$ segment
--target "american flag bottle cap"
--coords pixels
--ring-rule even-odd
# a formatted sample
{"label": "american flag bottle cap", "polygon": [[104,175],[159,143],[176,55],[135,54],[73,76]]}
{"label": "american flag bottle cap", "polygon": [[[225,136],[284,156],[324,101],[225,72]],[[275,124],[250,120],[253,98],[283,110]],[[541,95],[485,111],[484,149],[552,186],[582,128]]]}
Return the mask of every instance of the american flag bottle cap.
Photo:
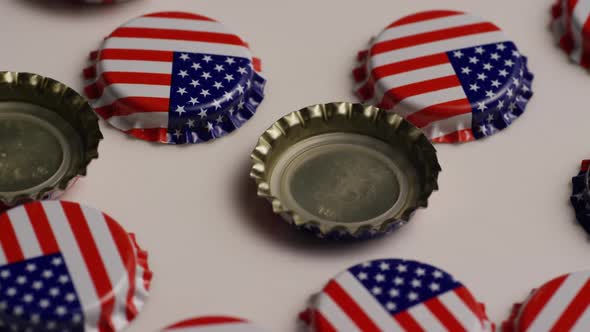
{"label": "american flag bottle cap", "polygon": [[488,318],[483,305],[478,303],[470,291],[460,282],[444,271],[433,266],[415,261],[398,259],[380,259],[366,262],[352,267],[330,280],[321,292],[312,297],[309,309],[300,316],[313,332],[350,331],[493,331],[494,327]]}
{"label": "american flag bottle cap", "polygon": [[590,331],[590,271],[583,271],[560,276],[533,290],[524,303],[515,304],[508,320],[503,323],[502,332],[548,331],[560,331],[583,332]]}
{"label": "american flag bottle cap", "polygon": [[424,131],[427,137],[437,143],[457,143],[471,141],[489,136],[507,127],[523,113],[532,94],[531,85],[533,77],[527,66],[527,59],[497,26],[480,18],[462,12],[438,10],[418,13],[396,20],[371,41],[369,49],[359,52],[358,67],[352,72],[356,82],[355,91],[363,102],[370,103],[399,114]]}
{"label": "american flag bottle cap", "polygon": [[91,66],[84,70],[84,75],[89,81],[85,92],[97,114],[117,129],[142,140],[171,144],[193,144],[212,140],[233,132],[253,116],[264,97],[265,80],[260,73],[260,61],[253,56],[247,43],[227,29],[223,24],[202,15],[180,12],[160,12],[145,15],[130,21],[118,28],[106,38],[97,52],[91,53]]}
{"label": "american flag bottle cap", "polygon": [[590,0],[577,0],[573,1],[563,0],[557,0],[552,8],[552,14],[551,29],[558,45],[569,57],[571,61],[580,65],[585,68],[590,68],[590,50],[587,46],[590,41],[590,4]]}
{"label": "american flag bottle cap", "polygon": [[0,331],[67,331],[71,332],[94,331],[121,331],[136,317],[147,299],[151,276],[147,261],[147,253],[138,246],[133,234],[129,234],[113,219],[100,211],[74,203],[59,201],[31,202],[0,215]]}
{"label": "american flag bottle cap", "polygon": [[79,176],[86,175],[88,165],[94,159],[98,158],[97,148],[102,137],[98,123],[98,119],[84,97],[65,85],[52,79],[30,73],[0,72],[0,212],[7,208],[29,201],[52,198],[56,198],[72,184]]}
{"label": "american flag bottle cap", "polygon": [[262,332],[266,331],[249,321],[239,318],[224,316],[206,316],[186,320],[172,325],[162,330],[162,332]]}
{"label": "american flag bottle cap", "polygon": [[440,169],[434,147],[419,129],[395,114],[386,112],[372,106],[342,102],[314,105],[289,114],[275,122],[261,137],[251,156],[253,164],[250,174],[257,184],[258,195],[270,201],[275,213],[279,214],[298,229],[310,232],[321,237],[339,239],[366,238],[392,231],[405,224],[417,208],[427,206],[427,200],[434,190],[438,189],[437,180]]}
{"label": "american flag bottle cap", "polygon": [[590,234],[590,160],[584,160],[581,164],[579,173],[574,177],[572,179],[572,195],[570,199],[572,205],[575,211],[576,218],[580,225]]}

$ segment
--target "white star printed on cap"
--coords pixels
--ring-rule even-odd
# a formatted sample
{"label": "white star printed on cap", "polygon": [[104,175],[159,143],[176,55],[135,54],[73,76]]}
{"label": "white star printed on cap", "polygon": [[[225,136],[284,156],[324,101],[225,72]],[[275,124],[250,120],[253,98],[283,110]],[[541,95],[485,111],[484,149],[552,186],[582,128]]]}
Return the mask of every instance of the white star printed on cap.
{"label": "white star printed on cap", "polygon": [[419,297],[417,293],[413,292],[410,292],[407,297],[410,301],[414,301],[418,300]]}
{"label": "white star printed on cap", "polygon": [[199,114],[198,114],[202,119],[207,117],[207,111],[205,109],[201,108]]}
{"label": "white star printed on cap", "polygon": [[488,108],[486,104],[484,103],[486,102],[480,102],[476,103],[478,104],[477,108],[478,110],[483,112],[484,111]]}
{"label": "white star printed on cap", "polygon": [[490,57],[493,60],[498,60],[500,59],[500,55],[499,55],[496,53],[492,53]]}
{"label": "white star printed on cap", "polygon": [[475,57],[470,57],[469,60],[470,63],[472,64],[476,64],[480,61],[479,60],[478,58],[474,56]]}
{"label": "white star printed on cap", "polygon": [[219,89],[223,88],[223,84],[220,82],[215,82],[213,86],[217,89],[219,90]]}
{"label": "white star printed on cap", "polygon": [[177,93],[181,94],[179,95],[183,95],[189,92],[186,91],[186,88],[179,88],[177,91]]}
{"label": "white star printed on cap", "polygon": [[184,61],[190,60],[190,58],[188,54],[184,53],[182,53],[179,58]]}
{"label": "white star printed on cap", "polygon": [[176,110],[174,111],[176,112],[180,115],[183,115],[181,114],[186,113],[184,106],[177,106]]}
{"label": "white star printed on cap", "polygon": [[226,74],[224,78],[226,80],[229,82],[231,82],[233,79],[234,81],[234,79],[233,75],[227,74]]}
{"label": "white star printed on cap", "polygon": [[191,128],[195,127],[195,120],[191,119],[190,119],[187,121],[187,125],[190,129]]}
{"label": "white star printed on cap", "polygon": [[458,50],[459,51],[455,51],[454,50],[453,55],[455,58],[459,58],[459,59],[463,57],[464,53],[463,55],[462,51]]}
{"label": "white star printed on cap", "polygon": [[198,98],[192,97],[191,97],[189,102],[187,103],[191,103],[192,107],[193,106],[199,103]]}
{"label": "white star printed on cap", "polygon": [[190,75],[186,72],[188,71],[182,70],[178,73],[178,76],[182,76],[180,77],[184,78],[188,76]]}
{"label": "white star printed on cap", "polygon": [[498,50],[503,51],[506,49],[506,46],[502,43],[498,44],[497,43],[496,47]]}
{"label": "white star printed on cap", "polygon": [[462,73],[462,74],[466,74],[468,75],[473,71],[468,67],[464,67],[461,69]]}
{"label": "white star printed on cap", "polygon": [[203,97],[206,97],[210,95],[210,94],[209,90],[205,89],[202,89],[200,93]]}
{"label": "white star printed on cap", "polygon": [[200,82],[197,80],[192,80],[190,84],[191,85],[196,88],[196,87],[200,85]]}
{"label": "white star printed on cap", "polygon": [[389,295],[391,298],[395,298],[399,296],[399,294],[400,294],[398,289],[394,288],[392,288],[391,290],[390,288]]}
{"label": "white star printed on cap", "polygon": [[210,73],[208,72],[203,72],[201,76],[201,78],[205,79],[206,80],[212,77]]}
{"label": "white star printed on cap", "polygon": [[398,264],[396,268],[399,273],[403,273],[407,271],[407,266],[402,264]]}
{"label": "white star printed on cap", "polygon": [[231,65],[235,63],[235,60],[231,57],[227,57],[225,61],[227,64]]}
{"label": "white star printed on cap", "polygon": [[374,287],[371,289],[371,293],[375,295],[379,295],[382,294],[382,289],[379,287]]}
{"label": "white star printed on cap", "polygon": [[220,109],[221,107],[221,101],[216,99],[212,102],[212,104],[215,108],[216,109]]}
{"label": "white star printed on cap", "polygon": [[486,51],[482,48],[484,47],[479,46],[481,47],[477,47],[475,50],[475,53],[480,54],[480,55],[484,53]]}
{"label": "white star printed on cap", "polygon": [[245,67],[241,67],[237,70],[238,72],[239,73],[243,75],[247,74],[247,69]]}
{"label": "white star printed on cap", "polygon": [[213,61],[212,57],[209,55],[205,55],[204,57],[203,55],[202,61],[206,62],[207,63],[211,62],[212,61]]}
{"label": "white star printed on cap", "polygon": [[206,127],[209,132],[211,132],[214,128],[213,124],[209,122],[207,122],[207,126]]}
{"label": "white star printed on cap", "polygon": [[198,63],[194,62],[191,67],[191,69],[192,67],[195,71],[200,69],[202,68],[200,63]]}
{"label": "white star printed on cap", "polygon": [[233,99],[233,93],[229,91],[228,91],[224,93],[224,99],[227,101],[229,101]]}

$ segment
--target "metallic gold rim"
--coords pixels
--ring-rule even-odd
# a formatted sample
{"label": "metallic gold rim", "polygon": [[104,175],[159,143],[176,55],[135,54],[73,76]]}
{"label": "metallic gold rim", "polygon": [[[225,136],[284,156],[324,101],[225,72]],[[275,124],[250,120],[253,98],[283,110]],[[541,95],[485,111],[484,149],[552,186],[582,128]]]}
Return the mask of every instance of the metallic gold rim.
{"label": "metallic gold rim", "polygon": [[[375,107],[352,103],[343,102],[314,105],[291,113],[281,118],[262,134],[251,156],[253,165],[249,176],[257,182],[257,195],[271,201],[273,211],[298,227],[318,229],[321,236],[334,233],[346,236],[358,237],[364,234],[380,234],[406,223],[417,208],[427,206],[427,200],[434,190],[438,189],[437,178],[441,169],[436,156],[436,149],[420,130],[401,117],[393,113],[388,113]],[[394,146],[403,148],[416,170],[419,178],[419,188],[415,188],[417,192],[413,200],[406,205],[397,216],[378,224],[361,226],[347,223],[327,224],[314,220],[307,220],[283,204],[279,198],[271,194],[270,178],[278,156],[295,143],[310,137],[336,131],[354,133],[372,136]]]}
{"label": "metallic gold rim", "polygon": [[18,101],[32,103],[46,108],[55,112],[73,127],[80,136],[83,146],[83,158],[78,166],[70,169],[56,185],[46,187],[33,194],[24,194],[9,198],[0,196],[0,205],[11,206],[27,200],[37,200],[46,198],[55,192],[66,190],[70,183],[77,177],[86,175],[88,166],[92,160],[98,158],[98,144],[103,137],[99,129],[98,118],[92,110],[86,99],[75,91],[64,84],[37,74],[30,73],[8,72],[0,72],[0,101]]}

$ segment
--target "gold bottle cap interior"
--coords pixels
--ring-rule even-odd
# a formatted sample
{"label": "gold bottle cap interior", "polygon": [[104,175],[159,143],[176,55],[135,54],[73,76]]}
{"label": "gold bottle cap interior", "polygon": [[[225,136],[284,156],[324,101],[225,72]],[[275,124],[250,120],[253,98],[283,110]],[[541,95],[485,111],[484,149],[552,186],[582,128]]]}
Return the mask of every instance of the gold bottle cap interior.
{"label": "gold bottle cap interior", "polygon": [[7,197],[33,193],[46,187],[56,185],[68,171],[71,167],[77,167],[83,157],[83,152],[81,138],[70,124],[53,111],[31,103],[7,101],[9,102],[0,102],[0,195]]}
{"label": "gold bottle cap interior", "polygon": [[403,153],[396,153],[393,147],[378,139],[368,136],[351,133],[341,132],[317,135],[299,142],[288,149],[277,162],[271,176],[271,192],[276,193],[281,201],[303,217],[329,223],[373,223],[386,220],[400,211],[405,205],[410,193],[409,179],[416,175]]}

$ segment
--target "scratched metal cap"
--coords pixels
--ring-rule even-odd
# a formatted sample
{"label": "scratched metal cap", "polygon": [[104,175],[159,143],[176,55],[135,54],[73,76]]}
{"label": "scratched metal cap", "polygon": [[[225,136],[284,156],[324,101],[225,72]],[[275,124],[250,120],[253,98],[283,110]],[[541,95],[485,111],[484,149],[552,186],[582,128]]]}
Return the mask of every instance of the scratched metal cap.
{"label": "scratched metal cap", "polygon": [[102,135],[99,129],[98,120],[84,97],[65,85],[52,79],[29,73],[0,72],[0,210],[28,201],[51,198],[55,198],[80,176],[86,174],[88,164],[94,159],[98,158],[97,148]]}
{"label": "scratched metal cap", "polygon": [[406,223],[417,207],[426,207],[428,198],[434,190],[438,189],[437,178],[440,170],[435,149],[421,131],[399,116],[371,106],[349,103],[331,103],[311,106],[285,116],[272,125],[261,137],[251,156],[253,163],[250,175],[256,180],[259,196],[267,198],[272,204],[273,210],[298,228],[310,231],[321,237],[337,238],[365,238],[391,231]]}

